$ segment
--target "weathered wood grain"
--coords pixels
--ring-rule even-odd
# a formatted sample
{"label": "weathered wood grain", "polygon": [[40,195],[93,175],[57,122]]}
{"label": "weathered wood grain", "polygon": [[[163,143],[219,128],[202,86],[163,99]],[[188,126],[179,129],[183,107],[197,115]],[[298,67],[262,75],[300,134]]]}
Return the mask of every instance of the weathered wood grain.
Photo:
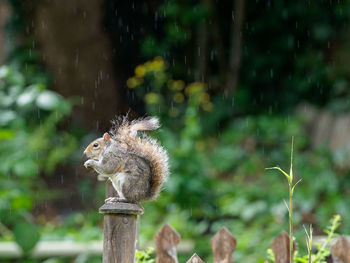
{"label": "weathered wood grain", "polygon": [[236,246],[237,242],[233,235],[232,235],[226,227],[222,227],[211,239],[211,245],[214,257],[214,263],[233,263],[233,261],[232,254]]}
{"label": "weathered wood grain", "polygon": [[346,237],[342,235],[338,238],[337,239],[335,243],[331,246],[331,252],[332,258],[334,263],[350,263],[350,244]]}
{"label": "weathered wood grain", "polygon": [[[284,231],[282,231],[272,242],[270,246],[274,254],[275,259],[275,263],[290,263],[289,260],[290,250],[289,245],[290,247],[289,240],[289,235]],[[294,244],[292,253],[294,253],[296,246],[295,242],[292,244]]]}
{"label": "weathered wood grain", "polygon": [[140,205],[128,203],[106,203],[100,208],[99,212],[104,214],[104,231],[103,254],[103,263],[133,263],[135,254],[136,222],[137,214],[143,214],[143,209]]}
{"label": "weathered wood grain", "polygon": [[192,256],[186,263],[204,263],[204,262],[195,252]]}
{"label": "weathered wood grain", "polygon": [[144,211],[143,207],[137,204],[129,203],[105,203],[101,208],[100,206],[99,212],[105,214],[130,214],[135,215],[142,214],[145,212]]}
{"label": "weathered wood grain", "polygon": [[156,243],[156,251],[157,255],[156,259],[156,263],[176,263],[178,262],[177,255],[177,248],[176,248],[181,238],[179,234],[168,224],[165,224],[158,232],[154,237],[155,245]]}

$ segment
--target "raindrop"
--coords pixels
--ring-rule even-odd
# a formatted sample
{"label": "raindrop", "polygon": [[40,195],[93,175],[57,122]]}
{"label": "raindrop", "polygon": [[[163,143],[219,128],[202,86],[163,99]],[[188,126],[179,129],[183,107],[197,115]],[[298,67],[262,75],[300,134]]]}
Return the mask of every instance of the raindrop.
{"label": "raindrop", "polygon": [[77,53],[75,59],[75,64],[77,67],[79,60],[79,53]]}
{"label": "raindrop", "polygon": [[273,69],[270,69],[270,77],[273,78],[274,77],[274,73]]}
{"label": "raindrop", "polygon": [[214,59],[214,54],[215,54],[214,50],[211,50],[210,55],[210,60],[213,61]]}

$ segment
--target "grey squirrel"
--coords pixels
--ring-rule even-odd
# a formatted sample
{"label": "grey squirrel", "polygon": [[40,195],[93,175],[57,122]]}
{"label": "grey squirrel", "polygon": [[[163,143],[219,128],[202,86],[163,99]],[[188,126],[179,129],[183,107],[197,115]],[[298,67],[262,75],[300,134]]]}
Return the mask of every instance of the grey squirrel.
{"label": "grey squirrel", "polygon": [[97,139],[90,143],[83,153],[90,159],[83,164],[87,168],[92,168],[100,175],[107,178],[111,181],[114,188],[118,192],[118,197],[113,197],[106,199],[106,202],[126,202],[137,203],[156,199],[161,189],[162,184],[166,181],[169,173],[167,152],[156,140],[144,134],[139,134],[138,131],[144,131],[155,130],[159,128],[159,120],[155,117],[138,119],[133,121],[128,121],[126,116],[115,123],[109,133],[104,133],[103,137]]}

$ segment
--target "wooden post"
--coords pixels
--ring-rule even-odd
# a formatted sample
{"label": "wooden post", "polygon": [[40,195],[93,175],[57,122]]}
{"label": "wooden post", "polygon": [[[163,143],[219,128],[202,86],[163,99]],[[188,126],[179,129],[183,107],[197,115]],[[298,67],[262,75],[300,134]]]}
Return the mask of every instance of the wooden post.
{"label": "wooden post", "polygon": [[103,263],[134,263],[136,236],[136,224],[137,216],[144,213],[143,207],[137,204],[127,203],[105,203],[99,210],[100,213],[104,214],[104,230],[103,253]]}

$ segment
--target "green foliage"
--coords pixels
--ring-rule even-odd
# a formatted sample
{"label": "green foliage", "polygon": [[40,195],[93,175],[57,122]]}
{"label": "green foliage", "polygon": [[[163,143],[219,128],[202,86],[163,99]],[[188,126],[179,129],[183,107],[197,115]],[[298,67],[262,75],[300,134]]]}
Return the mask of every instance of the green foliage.
{"label": "green foliage", "polygon": [[[211,261],[209,239],[223,225],[227,226],[238,240],[235,261],[263,262],[267,245],[286,225],[288,212],[282,201],[287,193],[283,180],[276,176],[264,176],[264,167],[277,164],[286,165],[290,147],[282,147],[293,136],[297,137],[295,163],[297,167],[296,178],[302,173],[303,181],[294,196],[295,204],[294,217],[296,239],[303,237],[302,224],[312,222],[317,233],[335,211],[345,218],[350,218],[350,200],[344,199],[350,186],[349,169],[337,167],[336,156],[323,147],[311,152],[309,135],[302,125],[303,118],[292,111],[293,107],[303,99],[338,110],[349,109],[348,96],[349,77],[347,66],[347,46],[335,49],[343,32],[347,35],[346,26],[349,20],[349,2],[309,1],[300,2],[254,1],[247,4],[243,35],[243,47],[239,86],[232,99],[221,93],[225,74],[219,71],[218,62],[221,51],[226,58],[229,47],[229,27],[232,23],[232,2],[216,2],[216,14],[202,2],[166,0],[152,6],[159,20],[159,32],[146,35],[140,46],[143,54],[153,60],[138,66],[127,84],[145,103],[147,114],[161,116],[163,127],[158,136],[170,153],[171,175],[164,191],[156,202],[145,204],[146,212],[141,221],[141,241],[150,240],[163,223],[169,222],[186,238],[196,240],[195,249],[206,261]],[[31,225],[39,218],[33,218],[31,211],[35,205],[53,197],[55,190],[46,191],[42,178],[48,176],[58,164],[65,163],[76,146],[75,138],[57,127],[70,110],[69,104],[59,95],[45,89],[47,75],[38,62],[39,55],[31,46],[36,42],[26,37],[21,47],[11,45],[10,66],[1,68],[0,125],[0,227],[1,240],[25,240],[13,229],[21,229],[17,225],[20,221]],[[74,213],[58,223],[46,223],[41,233],[43,238],[54,240],[60,239],[87,240],[101,238],[101,217],[93,217],[94,212]],[[196,68],[197,40],[198,28],[205,28],[209,35],[207,84],[200,82],[191,83]],[[8,27],[14,41],[19,31],[26,32],[26,24],[19,0],[9,0],[15,12]],[[99,198],[94,197],[94,186],[82,178],[77,190],[90,200],[103,199],[104,184],[98,184]],[[345,233],[350,231],[350,220],[344,220],[341,231]],[[222,37],[223,49],[216,47],[215,33]],[[91,262],[83,254],[76,262]],[[46,262],[67,262],[59,257]],[[152,260],[141,252],[143,262]],[[22,243],[23,249],[28,250],[32,245]],[[216,33],[211,26],[216,23],[219,29]],[[299,254],[303,255],[304,247],[301,243]],[[147,25],[142,25],[140,30],[147,30]],[[165,57],[169,63],[157,56]],[[190,256],[185,255],[182,262]]]}
{"label": "green foliage", "polygon": [[[306,240],[307,254],[303,257],[298,256],[299,251],[297,250],[292,254],[290,254],[289,262],[312,263],[310,262],[319,263],[326,263],[326,257],[330,255],[330,252],[328,247],[330,242],[334,236],[334,231],[338,228],[340,219],[341,219],[340,215],[334,215],[331,221],[331,225],[324,231],[327,235],[327,239],[325,241],[322,245],[316,243],[317,249],[317,253],[312,255],[312,238],[313,230],[311,225],[309,234],[304,226],[304,228],[306,235]],[[293,155],[294,141],[294,137],[292,137],[291,156],[290,169],[289,174],[279,167],[265,168],[269,170],[275,169],[279,171],[285,176],[288,181],[289,191],[289,205],[285,203],[289,214],[288,219],[289,217],[289,250],[293,251],[294,236],[293,233],[294,228],[293,221],[293,196],[296,185],[301,181],[301,179],[295,183],[293,181]],[[269,258],[272,262],[275,262],[273,253],[271,249],[268,249],[267,253]]]}
{"label": "green foliage", "polygon": [[[51,173],[57,164],[65,162],[77,145],[75,138],[67,133],[58,130],[58,124],[64,117],[70,114],[70,105],[64,98],[54,92],[46,90],[45,85],[41,83],[34,83],[15,66],[1,66],[0,71],[0,156],[2,162],[0,169],[0,221],[12,228],[15,240],[20,245],[24,252],[28,252],[39,239],[39,231],[32,219],[30,213],[35,203],[44,202],[51,195],[36,194],[38,189],[46,188],[44,183],[40,176],[41,172]],[[6,236],[9,232],[0,233]]]}
{"label": "green foliage", "polygon": [[340,215],[335,215],[332,219],[331,221],[331,225],[324,231],[327,235],[327,237],[325,241],[322,245],[316,243],[317,247],[317,252],[315,255],[311,255],[311,258],[312,262],[319,263],[317,262],[322,263],[326,262],[326,257],[330,255],[329,246],[330,242],[333,238],[335,234],[335,230],[339,227],[341,218]]}
{"label": "green foliage", "polygon": [[[294,172],[294,177],[303,177],[303,183],[298,185],[299,190],[294,196],[294,213],[295,235],[298,240],[304,233],[302,229],[303,219],[314,213],[317,219],[313,223],[316,227],[325,224],[335,211],[346,217],[350,215],[345,207],[350,204],[347,200],[340,198],[339,193],[345,193],[350,182],[345,178],[349,170],[335,171],[336,157],[325,149],[310,151],[309,137],[302,124],[303,116],[293,114],[286,119],[283,115],[266,115],[229,117],[231,111],[225,111],[230,102],[219,96],[210,96],[211,110],[205,111],[195,96],[187,96],[186,89],[190,86],[181,81],[183,100],[180,106],[174,102],[174,95],[166,83],[172,82],[171,74],[164,69],[160,74],[152,71],[139,77],[136,85],[131,87],[145,102],[149,115],[158,114],[157,110],[172,105],[180,110],[176,116],[163,110],[159,111],[163,127],[157,135],[169,152],[171,165],[171,176],[157,202],[145,204],[146,213],[142,218],[141,233],[141,241],[152,239],[155,232],[166,222],[171,224],[186,238],[197,239],[195,251],[210,262],[209,238],[225,224],[239,241],[234,259],[250,261],[263,260],[267,244],[286,226],[284,218],[289,216],[283,200],[288,192],[282,180],[274,176],[263,176],[266,164],[285,164],[289,151],[288,147],[281,147],[294,135],[297,139],[294,146],[297,153],[294,162],[301,171]],[[157,94],[157,100],[148,100],[147,96],[151,93]],[[300,244],[300,254],[305,252],[305,244]],[[350,225],[344,221],[343,230],[347,231]],[[162,83],[159,86],[146,83]],[[157,82],[157,77],[162,76],[161,81]],[[136,70],[133,78],[137,78]],[[206,85],[195,83],[201,87]],[[200,87],[201,92],[207,92]]]}
{"label": "green foliage", "polygon": [[145,250],[146,251],[140,250],[142,251],[137,251],[135,257],[135,262],[138,263],[153,263],[155,262],[154,255],[154,248],[151,247]]}
{"label": "green foliage", "polygon": [[[269,169],[274,169],[279,171],[285,176],[288,181],[289,191],[289,207],[287,203],[285,203],[288,210],[289,216],[289,251],[293,251],[294,244],[293,246],[294,239],[293,230],[294,227],[293,222],[293,196],[296,185],[301,181],[301,179],[295,183],[294,184],[293,178],[294,180],[293,171],[293,155],[294,141],[294,137],[292,137],[291,156],[290,169],[289,174],[279,167],[266,168]],[[293,253],[290,254],[289,262],[292,262]]]}
{"label": "green foliage", "polygon": [[19,223],[15,225],[13,232],[17,243],[22,249],[24,253],[26,253],[30,251],[36,244],[39,240],[40,239],[40,235],[38,227],[34,224],[30,223]]}
{"label": "green foliage", "polygon": [[[242,36],[242,63],[240,67],[239,86],[235,94],[234,105],[241,111],[248,113],[288,112],[296,106],[302,99],[320,105],[327,105],[335,111],[349,110],[348,102],[349,98],[349,70],[345,67],[349,58],[347,33],[349,20],[350,1],[331,2],[327,1],[302,1],[297,3],[291,2],[267,1],[256,1],[246,4]],[[147,59],[157,56],[161,56],[172,62],[171,72],[178,78],[186,80],[192,80],[197,69],[196,61],[200,47],[200,54],[206,57],[206,65],[207,71],[205,77],[210,83],[211,91],[219,95],[225,82],[225,72],[221,70],[222,59],[227,70],[228,66],[227,57],[232,44],[230,39],[232,20],[235,15],[234,1],[211,4],[207,2],[166,0],[159,3],[156,10],[159,15],[159,21],[157,30],[146,35],[142,41],[141,52]],[[199,46],[198,36],[200,28],[206,32],[207,44],[206,48]],[[338,103],[333,103],[336,98]]]}

